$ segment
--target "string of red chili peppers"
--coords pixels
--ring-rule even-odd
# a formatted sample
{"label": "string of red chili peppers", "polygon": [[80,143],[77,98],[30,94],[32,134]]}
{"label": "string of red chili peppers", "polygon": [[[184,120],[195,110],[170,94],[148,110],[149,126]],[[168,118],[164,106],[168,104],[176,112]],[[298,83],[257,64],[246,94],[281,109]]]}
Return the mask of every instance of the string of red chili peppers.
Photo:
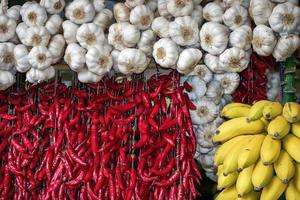
{"label": "string of red chili peppers", "polygon": [[195,199],[199,194],[195,185],[200,183],[201,176],[193,157],[196,147],[196,141],[188,109],[196,109],[183,91],[189,85],[179,86],[179,76],[175,71],[168,75],[156,75],[147,80],[140,75],[134,75],[132,82],[125,79],[119,82],[106,78],[98,84],[90,84],[83,87],[67,87],[59,82],[37,85],[17,92],[13,90],[0,93],[0,181],[0,199],[93,199],[123,199],[127,200],[138,199]]}

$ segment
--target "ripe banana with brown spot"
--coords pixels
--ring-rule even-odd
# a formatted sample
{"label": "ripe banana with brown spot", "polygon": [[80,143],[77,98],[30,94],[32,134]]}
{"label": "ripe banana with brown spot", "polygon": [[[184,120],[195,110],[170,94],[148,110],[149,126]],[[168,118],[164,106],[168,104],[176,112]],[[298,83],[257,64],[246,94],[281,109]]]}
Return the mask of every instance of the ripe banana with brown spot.
{"label": "ripe banana with brown spot", "polygon": [[283,107],[280,102],[272,102],[270,103],[265,106],[264,105],[263,112],[263,117],[268,120],[271,120],[278,116],[282,113]]}
{"label": "ripe banana with brown spot", "polygon": [[291,125],[290,124],[282,115],[278,116],[270,122],[270,123],[267,130],[269,135],[270,135],[275,139],[280,139],[284,137],[289,133]]}

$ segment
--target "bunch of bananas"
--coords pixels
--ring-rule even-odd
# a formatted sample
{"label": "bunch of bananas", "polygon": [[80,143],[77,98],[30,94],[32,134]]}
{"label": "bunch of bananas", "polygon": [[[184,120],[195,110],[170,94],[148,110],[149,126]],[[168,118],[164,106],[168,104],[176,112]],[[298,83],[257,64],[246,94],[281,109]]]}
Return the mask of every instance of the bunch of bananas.
{"label": "bunch of bananas", "polygon": [[218,169],[217,173],[218,177],[218,189],[222,190],[218,195],[216,200],[254,200],[258,199],[265,200],[277,200],[285,192],[286,200],[300,200],[300,105],[292,102],[287,103],[283,106],[278,102],[274,102],[263,100],[257,102],[252,106],[240,103],[233,103],[229,104],[223,108],[221,115],[229,120],[225,122],[217,129],[216,134],[212,140],[216,143],[223,143],[215,153],[214,162]]}

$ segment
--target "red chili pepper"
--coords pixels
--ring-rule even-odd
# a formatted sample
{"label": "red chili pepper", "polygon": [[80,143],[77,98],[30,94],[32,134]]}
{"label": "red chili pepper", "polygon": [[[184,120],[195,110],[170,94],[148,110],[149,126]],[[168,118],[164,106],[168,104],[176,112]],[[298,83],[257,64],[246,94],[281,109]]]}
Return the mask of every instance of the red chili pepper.
{"label": "red chili pepper", "polygon": [[[174,139],[173,141],[173,136],[171,136],[171,135],[167,133],[163,133],[162,136],[165,141],[169,144],[174,147],[176,146]],[[175,134],[174,132],[173,134]]]}
{"label": "red chili pepper", "polygon": [[82,182],[83,179],[85,174],[84,170],[81,170],[77,176],[74,176],[76,177],[72,180],[65,183],[66,186],[69,187],[75,186],[79,184],[81,182]]}
{"label": "red chili pepper", "polygon": [[183,94],[184,98],[185,98],[185,102],[187,106],[190,110],[196,110],[197,108],[193,102],[192,104],[192,102],[189,98],[187,94]]}
{"label": "red chili pepper", "polygon": [[159,128],[160,131],[164,131],[164,130],[168,129],[177,124],[177,118],[171,119],[173,118],[167,118],[165,121]]}
{"label": "red chili pepper", "polygon": [[27,147],[29,151],[33,151],[34,149],[33,145],[30,140],[29,140],[25,134],[21,134],[22,141],[23,143],[26,147],[26,149]]}
{"label": "red chili pepper", "polygon": [[8,141],[8,137],[4,137],[3,139],[2,137],[2,140],[0,144],[0,156],[1,154],[5,149],[7,146]]}
{"label": "red chili pepper", "polygon": [[71,159],[80,164],[84,166],[88,166],[87,165],[82,159],[77,156],[75,151],[71,145],[68,145],[67,150],[67,152]]}
{"label": "red chili pepper", "polygon": [[124,190],[125,188],[122,178],[121,171],[119,166],[117,166],[115,170],[116,176],[117,185],[119,186],[121,190]]}
{"label": "red chili pepper", "polygon": [[148,116],[152,119],[158,114],[160,107],[160,105],[159,104],[155,104],[152,110],[151,111],[150,115]]}
{"label": "red chili pepper", "polygon": [[178,200],[183,200],[184,198],[183,186],[182,185],[178,185],[178,196],[177,194]]}
{"label": "red chili pepper", "polygon": [[113,122],[114,123],[118,125],[126,125],[132,122],[136,119],[136,116],[134,115],[132,115],[128,117],[123,119],[119,119],[111,118],[111,119]]}
{"label": "red chili pepper", "polygon": [[0,118],[2,118],[10,121],[13,120],[17,119],[17,117],[15,116],[3,113],[0,113]]}
{"label": "red chili pepper", "polygon": [[149,94],[150,98],[152,98],[152,99],[157,97],[161,91],[162,90],[163,82],[160,82],[159,86],[152,92]]}
{"label": "red chili pepper", "polygon": [[156,182],[155,184],[159,186],[164,187],[169,186],[176,182],[180,177],[180,171],[176,171],[167,179],[165,179],[160,182]]}
{"label": "red chili pepper", "polygon": [[189,163],[190,163],[193,170],[196,175],[201,179],[201,174],[195,160],[193,159],[189,159]]}
{"label": "red chili pepper", "polygon": [[193,89],[193,87],[186,81],[185,80],[183,87],[184,85],[184,88],[187,92],[191,92]]}
{"label": "red chili pepper", "polygon": [[160,99],[160,103],[162,111],[162,112],[166,114],[167,112],[167,108],[166,101],[164,96],[163,95]]}
{"label": "red chili pepper", "polygon": [[151,172],[156,175],[159,176],[164,176],[168,174],[172,169],[175,163],[175,159],[171,159],[171,160],[166,166],[164,169],[156,170],[158,169],[151,169]]}
{"label": "red chili pepper", "polygon": [[19,152],[23,152],[22,153],[26,152],[26,148],[25,148],[17,142],[15,138],[11,138],[11,143],[14,148]]}
{"label": "red chili pepper", "polygon": [[12,131],[14,127],[12,126],[8,126],[10,127],[6,127],[4,130],[0,130],[0,136],[4,136],[10,134]]}

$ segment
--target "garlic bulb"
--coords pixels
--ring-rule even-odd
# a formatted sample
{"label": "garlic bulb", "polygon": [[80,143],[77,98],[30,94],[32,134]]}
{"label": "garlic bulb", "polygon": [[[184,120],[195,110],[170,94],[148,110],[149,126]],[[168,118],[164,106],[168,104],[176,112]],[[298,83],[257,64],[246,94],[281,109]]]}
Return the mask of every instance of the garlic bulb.
{"label": "garlic bulb", "polygon": [[128,7],[123,3],[116,3],[113,8],[113,15],[117,22],[127,22],[129,21],[129,17],[130,11]]}
{"label": "garlic bulb", "polygon": [[271,28],[268,27],[264,25],[259,25],[254,28],[253,33],[252,46],[254,51],[258,53],[258,55],[265,56],[269,56],[272,52],[276,44],[276,38]]}
{"label": "garlic bulb", "polygon": [[92,21],[95,15],[95,10],[93,6],[89,0],[75,0],[77,1],[73,1],[66,7],[65,12],[65,14],[66,18],[77,24],[81,24],[86,23]]}
{"label": "garlic bulb", "polygon": [[111,58],[110,52],[110,48],[108,48],[105,46],[98,46],[89,49],[86,55],[86,63],[89,71],[90,71],[100,76],[104,75],[108,72],[109,72],[112,67],[113,63],[112,56]]}
{"label": "garlic bulb", "polygon": [[215,145],[213,141],[213,136],[215,135],[217,128],[222,124],[218,122],[219,123],[214,122],[217,120],[215,120],[211,123],[210,123],[199,126],[195,129],[195,133],[197,138],[197,142],[201,147],[210,148],[214,147]]}
{"label": "garlic bulb", "polygon": [[211,99],[215,104],[219,104],[223,96],[223,89],[219,81],[215,80],[214,80],[210,82],[209,82],[207,86],[207,90],[205,95]]}
{"label": "garlic bulb", "polygon": [[204,57],[204,62],[205,64],[212,72],[217,73],[224,73],[226,69],[223,68],[219,63],[219,57],[209,54],[206,54]]}
{"label": "garlic bulb", "polygon": [[231,47],[233,48],[226,49],[219,57],[219,63],[222,68],[226,69],[227,72],[240,72],[247,68],[250,61],[250,57],[248,55],[245,51],[241,49],[236,47]]}
{"label": "garlic bulb", "polygon": [[157,0],[147,0],[146,2],[146,6],[150,8],[149,9],[153,12],[155,12],[155,11],[157,8]]}
{"label": "garlic bulb", "polygon": [[270,15],[271,15],[274,5],[270,0],[251,0],[250,3],[249,13],[256,25],[267,24]]}
{"label": "garlic bulb", "polygon": [[190,48],[186,48],[188,49],[184,49],[180,54],[177,63],[177,70],[178,72],[183,74],[187,74],[194,70],[195,66],[198,64],[202,57],[202,52],[198,49]]}
{"label": "garlic bulb", "polygon": [[298,35],[291,35],[285,38],[281,37],[278,41],[272,53],[277,62],[286,60],[289,57],[299,48],[300,44],[300,40]]}
{"label": "garlic bulb", "polygon": [[109,26],[110,25],[113,18],[113,12],[108,9],[104,9],[96,15],[93,22],[95,24],[102,28],[102,30],[106,30]]}
{"label": "garlic bulb", "polygon": [[52,64],[54,64],[58,62],[62,57],[64,53],[65,43],[66,43],[63,36],[60,34],[56,34],[58,35],[54,35],[51,39],[48,46],[48,49],[51,54],[52,58]]}
{"label": "garlic bulb", "polygon": [[88,23],[86,24],[82,24],[78,29],[76,36],[77,41],[79,42],[81,46],[87,49],[88,49],[97,45],[101,45],[104,44],[105,40],[105,36],[103,31],[100,27],[93,23]]}
{"label": "garlic bulb", "polygon": [[5,15],[0,15],[0,42],[4,42],[9,40],[14,37],[16,29],[16,21],[12,19]]}
{"label": "garlic bulb", "polygon": [[221,24],[214,22],[206,22],[202,27],[200,31],[200,40],[202,49],[203,49],[213,55],[218,55],[220,54],[226,49],[228,41],[228,28],[225,26]]}
{"label": "garlic bulb", "polygon": [[272,2],[277,3],[282,3],[289,2],[295,4],[293,5],[297,5],[299,2],[299,0],[271,0]]}
{"label": "garlic bulb", "polygon": [[99,82],[102,78],[104,76],[100,76],[98,75],[93,73],[86,69],[83,70],[79,72],[78,71],[77,77],[78,75],[78,80],[83,83],[95,83]]}
{"label": "garlic bulb", "polygon": [[26,37],[25,37],[23,42],[21,42],[27,46],[34,46],[32,47],[41,46],[47,46],[49,42],[51,36],[47,29],[43,26],[32,26],[34,27],[29,27],[26,31]]}
{"label": "garlic bulb", "polygon": [[126,6],[130,8],[134,8],[135,7],[143,4],[145,0],[126,0],[125,3]]}
{"label": "garlic bulb", "polygon": [[122,50],[128,47],[132,47],[136,45],[140,38],[140,32],[137,28],[137,27],[126,22],[121,22],[123,23],[116,23],[111,25],[109,29],[108,38],[108,42],[117,49],[120,50]]}
{"label": "garlic bulb", "polygon": [[169,22],[165,17],[161,16],[156,18],[155,18],[152,23],[151,27],[152,29],[155,33],[157,35],[161,38],[165,38],[169,37]]}
{"label": "garlic bulb", "polygon": [[102,12],[105,7],[105,0],[92,0],[92,2],[96,12]]}
{"label": "garlic bulb", "polygon": [[0,43],[0,70],[6,70],[8,71],[12,69],[14,65],[15,62],[14,53],[13,53],[15,46],[13,43],[7,42],[5,43]]}
{"label": "garlic bulb", "polygon": [[156,40],[156,36],[154,32],[153,31],[149,29],[150,30],[143,31],[141,35],[140,39],[137,45],[138,47],[138,49],[142,50],[147,56],[151,56],[153,51],[153,45]]}
{"label": "garlic bulb", "polygon": [[49,33],[53,35],[57,33],[60,29],[63,21],[61,17],[59,16],[61,15],[51,15],[47,22],[46,22],[45,26]]}
{"label": "garlic bulb", "polygon": [[131,10],[129,19],[132,25],[138,26],[136,27],[141,30],[146,30],[151,24],[153,19],[153,15],[152,11],[146,6],[144,5],[140,5],[138,6],[137,6]]}
{"label": "garlic bulb", "polygon": [[61,13],[65,6],[65,0],[43,0],[44,4],[41,6],[45,7],[46,11],[50,14],[56,14]]}
{"label": "garlic bulb", "polygon": [[44,70],[51,65],[52,61],[52,57],[50,51],[44,46],[40,46],[38,47],[33,47],[29,53],[28,56],[29,62],[33,68],[41,70]]}
{"label": "garlic bulb", "polygon": [[202,64],[198,65],[196,65],[194,69],[190,74],[191,75],[196,75],[201,78],[204,82],[208,83],[212,80],[213,74],[208,68],[206,65]]}
{"label": "garlic bulb", "polygon": [[250,0],[223,0],[223,2],[226,7],[230,7],[235,5],[242,6],[246,8],[248,8],[250,3]]}
{"label": "garlic bulb", "polygon": [[169,13],[175,17],[190,15],[193,9],[193,1],[191,0],[167,0],[167,9]]}
{"label": "garlic bulb", "polygon": [[223,16],[224,10],[220,3],[218,2],[211,2],[207,4],[203,7],[203,18],[208,21],[217,22],[222,22],[223,20]]}
{"label": "garlic bulb", "polygon": [[174,41],[168,38],[163,38],[159,40],[153,45],[153,56],[157,64],[164,68],[170,68],[174,67],[177,61],[178,57],[178,52],[176,44]]}
{"label": "garlic bulb", "polygon": [[85,59],[86,50],[77,44],[76,43],[72,43],[68,45],[65,51],[64,60],[74,72],[79,72],[84,69],[86,60]]}
{"label": "garlic bulb", "polygon": [[203,20],[203,10],[201,6],[199,5],[195,6],[194,7],[194,8],[191,14],[192,19],[198,23],[198,25],[201,25]]}
{"label": "garlic bulb", "polygon": [[235,6],[233,6],[226,10],[223,16],[223,20],[225,25],[226,25],[232,30],[234,30],[242,25],[246,24],[246,23],[248,20],[248,14],[247,10],[244,7],[237,5]]}
{"label": "garlic bulb", "polygon": [[17,45],[16,45],[14,49],[14,55],[16,67],[17,71],[23,73],[27,71],[31,68],[31,66],[28,59],[28,53],[29,53],[25,45],[21,44]]}
{"label": "garlic bulb", "polygon": [[55,69],[51,66],[44,70],[34,69],[36,68],[31,68],[26,74],[26,81],[30,82],[31,83],[40,83],[40,82],[48,80],[54,77],[55,75]]}
{"label": "garlic bulb", "polygon": [[157,8],[160,16],[162,16],[166,17],[170,15],[169,11],[168,13],[167,4],[167,0],[157,0]]}
{"label": "garlic bulb", "polygon": [[15,77],[11,72],[7,71],[0,70],[0,91],[1,91],[5,90],[13,85],[16,81]]}
{"label": "garlic bulb", "polygon": [[192,76],[188,76],[186,82],[191,86],[193,90],[192,91],[188,93],[189,99],[192,101],[197,101],[197,100],[205,95],[207,88],[206,89],[206,84],[201,78],[196,75],[190,75]]}
{"label": "garlic bulb", "polygon": [[115,72],[120,72],[118,66],[118,59],[120,52],[119,50],[114,49],[111,53],[112,58],[113,62],[113,68]]}
{"label": "garlic bulb", "polygon": [[197,108],[196,110],[190,110],[191,117],[193,124],[199,125],[208,123],[212,121],[217,117],[218,113],[218,109],[217,105],[212,102],[209,98],[203,97],[201,98],[195,102],[194,102]]}
{"label": "garlic bulb", "polygon": [[141,73],[147,68],[148,62],[146,55],[140,50],[132,48],[128,48],[121,51],[118,57],[118,68],[120,71],[122,73],[126,75],[130,75],[134,73],[138,74]]}
{"label": "garlic bulb", "polygon": [[79,26],[69,20],[67,20],[62,23],[63,30],[63,34],[65,39],[68,44],[72,43],[76,43],[77,42],[76,35],[77,31],[79,27]]}
{"label": "garlic bulb", "polygon": [[233,31],[230,34],[229,38],[229,42],[230,46],[239,48],[244,50],[248,50],[251,48],[252,36],[252,31],[251,27],[247,25],[243,25],[243,26],[237,28]]}
{"label": "garlic bulb", "polygon": [[231,94],[235,91],[238,86],[240,81],[240,77],[239,77],[238,73],[226,73],[222,74],[215,74],[214,79],[220,82],[221,85],[224,91],[224,94]]}
{"label": "garlic bulb", "polygon": [[198,42],[199,38],[199,31],[197,23],[189,16],[185,16],[183,17],[179,17],[175,18],[175,20],[169,24],[169,34],[173,41],[175,41],[178,45],[185,46],[192,45]]}
{"label": "garlic bulb", "polygon": [[34,2],[29,6],[25,6],[24,12],[22,12],[20,11],[22,19],[23,23],[24,22],[29,26],[43,26],[45,23],[47,19],[47,14],[45,8],[44,8],[40,5],[38,3]]}
{"label": "garlic bulb", "polygon": [[286,36],[295,32],[297,26],[300,26],[300,8],[289,2],[288,2],[281,4],[277,4],[279,5],[275,6],[270,17],[269,18],[269,23],[271,27],[274,31],[279,33],[282,36]]}
{"label": "garlic bulb", "polygon": [[27,36],[27,31],[29,27],[23,22],[21,24],[20,22],[16,28],[16,34],[19,39],[22,43],[25,43],[25,39]]}
{"label": "garlic bulb", "polygon": [[20,17],[20,12],[21,6],[19,5],[15,5],[11,7],[7,10],[7,11],[6,15],[10,18],[16,21],[18,21]]}

